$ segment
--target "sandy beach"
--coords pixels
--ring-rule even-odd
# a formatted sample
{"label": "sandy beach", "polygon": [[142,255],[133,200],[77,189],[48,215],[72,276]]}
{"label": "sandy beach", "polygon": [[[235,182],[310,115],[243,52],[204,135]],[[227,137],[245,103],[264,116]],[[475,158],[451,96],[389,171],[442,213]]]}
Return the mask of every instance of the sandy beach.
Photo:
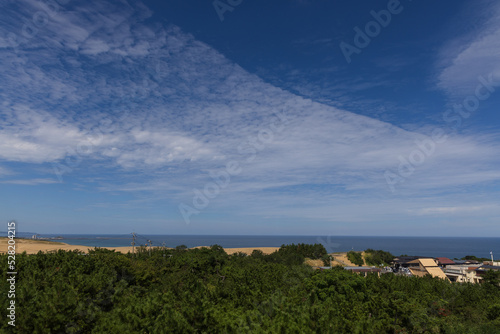
{"label": "sandy beach", "polygon": [[[89,249],[93,249],[93,247],[78,245],[70,245],[65,243],[43,240],[37,240],[16,238],[16,253],[21,253],[25,251],[28,254],[35,254],[40,251],[47,252],[61,250],[78,250],[87,253]],[[229,254],[233,254],[239,252],[250,254],[255,250],[260,250],[265,254],[270,254],[280,248],[278,247],[247,247],[245,248],[225,248],[225,251]],[[7,253],[8,247],[8,238],[2,237],[0,240],[0,253]],[[104,248],[124,253],[132,252],[132,246],[125,247],[104,247]],[[198,248],[204,246],[199,246]]]}

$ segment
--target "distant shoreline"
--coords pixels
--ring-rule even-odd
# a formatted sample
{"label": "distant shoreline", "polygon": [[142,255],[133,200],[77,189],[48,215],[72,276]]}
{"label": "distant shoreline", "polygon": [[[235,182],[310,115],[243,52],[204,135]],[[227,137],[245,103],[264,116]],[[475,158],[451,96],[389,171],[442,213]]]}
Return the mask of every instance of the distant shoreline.
{"label": "distant shoreline", "polygon": [[[173,247],[184,245],[188,248],[216,245],[222,246],[228,252],[232,252],[228,249],[264,249],[264,247],[278,248],[282,245],[299,244],[311,244],[322,243],[328,253],[347,252],[351,250],[360,251],[368,249],[383,250],[389,252],[395,256],[408,255],[414,255],[424,257],[443,257],[460,259],[468,255],[474,255],[478,257],[489,258],[492,251],[496,258],[500,252],[500,237],[479,238],[475,237],[466,238],[462,237],[458,238],[454,237],[443,238],[439,237],[430,238],[414,237],[353,237],[331,236],[316,237],[282,236],[232,236],[216,235],[208,236],[200,235],[196,236],[170,235],[137,235],[135,242],[136,247],[147,244],[147,240],[151,240],[153,247],[163,245]],[[82,250],[93,249],[94,247],[112,249],[124,252],[131,250],[132,235],[77,235],[55,234],[53,235],[44,235],[47,239],[31,239],[31,235],[22,235],[25,239],[21,239],[18,234],[16,240],[28,243],[35,242],[58,246],[51,249],[78,249]],[[4,252],[6,247],[0,247],[0,251]],[[64,239],[52,239],[58,236]]]}

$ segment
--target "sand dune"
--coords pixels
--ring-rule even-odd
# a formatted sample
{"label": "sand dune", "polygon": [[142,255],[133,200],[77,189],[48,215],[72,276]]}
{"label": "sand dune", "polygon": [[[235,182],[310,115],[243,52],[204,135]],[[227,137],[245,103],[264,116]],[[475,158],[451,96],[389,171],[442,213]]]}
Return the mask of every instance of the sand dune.
{"label": "sand dune", "polygon": [[[26,251],[27,254],[35,254],[40,251],[47,252],[60,250],[78,250],[87,253],[89,249],[95,249],[93,247],[78,245],[70,245],[65,243],[59,242],[40,240],[25,239],[15,238],[16,253],[18,254]],[[279,247],[247,247],[245,248],[225,248],[225,251],[229,254],[233,254],[239,252],[250,254],[255,250],[260,250],[265,254],[269,254],[279,249]],[[114,250],[123,253],[132,252],[132,246],[127,246],[125,247],[102,247],[110,250]],[[8,238],[2,237],[4,238],[0,238],[0,253],[7,253],[8,247]]]}
{"label": "sand dune", "polygon": [[[90,250],[94,249],[94,247],[79,245],[70,245],[66,243],[42,240],[22,239],[16,237],[16,253],[19,254],[25,251],[28,254],[35,254],[40,251],[45,252],[51,252],[59,250],[65,250],[69,251],[76,250],[86,253]],[[240,248],[223,248],[229,255],[240,252],[250,255],[255,250],[259,250],[266,254],[270,254],[279,249],[279,247],[244,247]],[[347,259],[347,252],[339,252],[330,254],[335,258],[331,263],[332,266],[340,265],[341,266],[356,266]],[[8,247],[8,238],[0,237],[0,254],[4,254],[7,253]],[[102,247],[110,250],[114,250],[118,252],[125,253],[132,252],[132,246],[127,246],[125,247]],[[319,267],[324,265],[322,260],[312,260],[308,259],[305,263],[313,267]],[[206,246],[198,246],[194,248],[208,247]]]}
{"label": "sand dune", "polygon": [[225,250],[227,254],[233,254],[239,252],[245,253],[249,255],[254,251],[252,250],[261,250],[265,255],[270,254],[279,249],[279,247],[257,247],[253,248],[249,247],[251,248],[227,248],[223,249]]}

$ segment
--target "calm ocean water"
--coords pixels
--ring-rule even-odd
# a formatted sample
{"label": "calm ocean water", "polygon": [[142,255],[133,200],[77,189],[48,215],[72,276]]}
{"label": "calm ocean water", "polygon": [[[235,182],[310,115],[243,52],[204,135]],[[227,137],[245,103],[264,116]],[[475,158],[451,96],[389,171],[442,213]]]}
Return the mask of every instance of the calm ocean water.
{"label": "calm ocean water", "polygon": [[[469,255],[490,258],[490,251],[492,251],[496,259],[500,258],[500,238],[446,237],[394,237],[318,236],[242,236],[217,235],[138,235],[135,245],[144,245],[149,238],[156,247],[164,244],[168,247],[174,247],[180,245],[186,245],[187,247],[206,246],[217,244],[227,248],[236,247],[278,247],[283,244],[300,243],[320,243],[324,245],[328,252],[339,252],[353,250],[360,251],[368,248],[385,250],[390,252],[394,255],[400,255],[405,254],[422,256],[460,258]],[[44,237],[53,237],[60,236],[64,239],[58,240],[69,244],[95,247],[108,247],[131,246],[132,235],[66,235],[40,235]]]}

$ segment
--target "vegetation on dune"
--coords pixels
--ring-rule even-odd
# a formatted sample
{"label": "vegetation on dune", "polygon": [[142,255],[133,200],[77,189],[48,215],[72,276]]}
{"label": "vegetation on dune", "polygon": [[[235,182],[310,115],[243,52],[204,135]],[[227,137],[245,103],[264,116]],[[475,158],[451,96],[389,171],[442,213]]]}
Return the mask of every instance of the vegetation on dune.
{"label": "vegetation on dune", "polygon": [[379,250],[367,249],[366,251],[365,249],[365,254],[364,259],[367,265],[376,266],[386,265],[390,265],[394,258],[394,257],[390,252],[382,251],[384,250]]}
{"label": "vegetation on dune", "polygon": [[309,244],[299,243],[301,244],[282,245],[278,251],[278,255],[284,255],[285,257],[299,254],[301,257],[315,259],[320,259],[327,255],[327,252],[325,248],[322,244]]}
{"label": "vegetation on dune", "polygon": [[[239,253],[229,255],[218,245],[209,248],[191,249],[139,249],[135,256],[96,248],[88,255],[64,251],[32,255],[16,254],[17,273],[16,290],[16,333],[258,333],[262,332],[305,333],[497,333],[500,326],[500,288],[492,283],[493,279],[482,285],[452,283],[429,277],[404,277],[391,274],[362,276],[337,268],[319,271],[302,264],[303,258],[312,254],[320,259],[324,254],[313,247],[298,245],[284,246],[270,256],[256,250],[250,255]],[[0,306],[5,310],[9,301],[6,294],[0,294]],[[0,332],[8,333],[11,329],[5,320],[0,325]],[[0,268],[7,268],[7,255],[0,255]],[[3,292],[8,290],[5,271],[0,286]]]}
{"label": "vegetation on dune", "polygon": [[364,261],[361,253],[360,252],[350,251],[347,253],[347,257],[349,261],[358,266],[362,266],[364,263]]}

